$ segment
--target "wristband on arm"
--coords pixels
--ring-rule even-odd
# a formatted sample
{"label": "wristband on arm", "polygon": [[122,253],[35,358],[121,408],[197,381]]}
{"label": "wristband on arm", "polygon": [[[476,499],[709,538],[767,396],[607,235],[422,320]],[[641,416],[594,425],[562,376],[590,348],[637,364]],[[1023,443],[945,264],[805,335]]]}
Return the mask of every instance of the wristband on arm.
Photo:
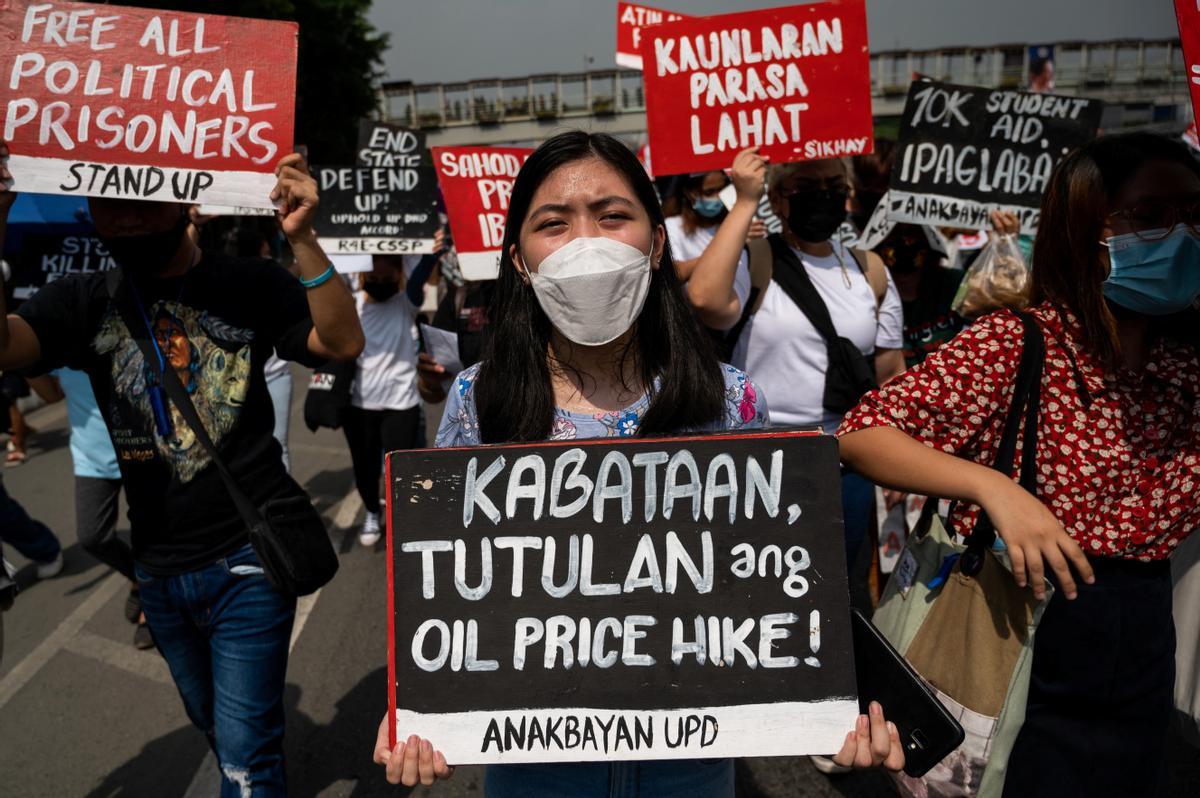
{"label": "wristband on arm", "polygon": [[330,262],[325,271],[315,277],[310,279],[300,278],[300,282],[306,289],[310,289],[318,287],[326,282],[334,276],[335,272],[335,266]]}

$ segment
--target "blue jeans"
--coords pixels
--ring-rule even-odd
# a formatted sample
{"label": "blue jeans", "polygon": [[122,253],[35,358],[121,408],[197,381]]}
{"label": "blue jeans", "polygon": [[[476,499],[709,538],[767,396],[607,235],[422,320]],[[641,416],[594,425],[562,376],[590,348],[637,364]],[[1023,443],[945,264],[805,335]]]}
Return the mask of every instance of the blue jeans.
{"label": "blue jeans", "polygon": [[284,720],[283,695],[290,637],[295,613],[295,600],[272,589],[250,544],[202,569],[168,577],[154,577],[135,567],[142,606],[157,645],[166,660],[191,722],[206,734],[219,762],[222,778],[221,798],[262,798],[286,795],[283,746]]}
{"label": "blue jeans", "polygon": [[61,551],[61,545],[55,536],[46,525],[31,518],[22,506],[7,493],[0,479],[0,539],[11,545],[26,558],[38,563],[47,563],[55,560]]}
{"label": "blue jeans", "polygon": [[489,798],[588,798],[732,798],[734,794],[734,767],[732,758],[706,760],[674,760],[603,763],[580,763],[488,766],[485,777],[485,795]]}
{"label": "blue jeans", "polygon": [[853,570],[861,546],[866,538],[875,504],[874,484],[852,472],[844,471],[841,478],[841,483],[845,542],[848,572]]}

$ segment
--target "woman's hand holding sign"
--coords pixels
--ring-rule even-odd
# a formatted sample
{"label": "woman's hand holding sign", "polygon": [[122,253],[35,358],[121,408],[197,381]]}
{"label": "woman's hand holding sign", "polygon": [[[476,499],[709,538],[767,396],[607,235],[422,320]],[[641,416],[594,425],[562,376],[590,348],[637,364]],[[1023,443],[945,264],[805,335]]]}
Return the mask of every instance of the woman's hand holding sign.
{"label": "woman's hand holding sign", "polygon": [[433,749],[431,742],[411,734],[407,739],[398,741],[394,749],[389,746],[389,715],[385,715],[378,730],[374,756],[375,764],[385,765],[387,781],[392,784],[402,784],[409,787],[419,784],[432,785],[435,781],[450,778],[454,769],[447,765],[444,755]]}
{"label": "woman's hand holding sign", "polygon": [[[444,754],[434,749],[431,742],[414,735],[399,741],[393,749],[389,745],[389,715],[385,714],[378,729],[374,755],[374,763],[385,766],[387,782],[411,787],[417,784],[430,785],[453,775],[454,768],[447,765]],[[897,727],[885,718],[882,706],[877,702],[871,702],[869,715],[859,715],[855,729],[848,733],[842,748],[832,759],[839,765],[856,769],[870,769],[882,767],[892,772],[900,772],[905,764],[905,756]]]}
{"label": "woman's hand holding sign", "polygon": [[313,228],[313,222],[319,203],[317,182],[310,176],[306,159],[297,152],[283,157],[276,166],[277,183],[269,198],[278,204],[278,219],[292,249],[302,280],[305,280],[313,329],[309,334],[308,349],[316,356],[339,361],[352,360],[360,354],[364,346],[364,339],[352,296],[341,279],[333,279],[333,265],[319,244]]}
{"label": "woman's hand holding sign", "polygon": [[882,707],[878,702],[871,702],[869,715],[859,715],[855,729],[847,734],[843,748],[832,758],[836,764],[857,769],[865,769],[883,767],[892,772],[899,772],[905,766],[905,757],[897,727],[885,719]]}
{"label": "woman's hand holding sign", "polygon": [[738,200],[746,202],[756,210],[764,189],[766,177],[767,159],[758,154],[758,147],[751,147],[739,152],[735,157],[731,165],[730,178],[736,190]]}
{"label": "woman's hand holding sign", "polygon": [[290,240],[297,236],[311,232],[313,220],[319,203],[317,184],[310,174],[305,158],[300,153],[293,153],[281,159],[276,166],[277,185],[270,195],[271,200],[281,204],[278,211],[279,220],[284,233]]}

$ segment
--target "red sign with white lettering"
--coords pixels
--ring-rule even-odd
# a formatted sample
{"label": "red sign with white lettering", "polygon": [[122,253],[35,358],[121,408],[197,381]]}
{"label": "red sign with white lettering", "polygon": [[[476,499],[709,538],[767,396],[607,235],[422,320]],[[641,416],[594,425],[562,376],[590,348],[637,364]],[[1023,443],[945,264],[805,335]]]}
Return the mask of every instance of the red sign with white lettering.
{"label": "red sign with white lettering", "polygon": [[669,21],[691,18],[686,15],[626,2],[617,2],[617,38],[615,59],[617,64],[624,67],[641,70],[644,66],[640,50],[640,42],[643,28]]}
{"label": "red sign with white lettering", "polygon": [[130,198],[269,208],[275,162],[292,150],[298,24],[97,4],[0,0],[0,103],[3,137],[9,142],[15,189],[29,192]]}
{"label": "red sign with white lettering", "polygon": [[867,28],[864,0],[831,0],[819,3],[663,23],[643,32],[642,49],[649,138],[656,176],[728,168],[738,151],[755,145],[775,163],[865,154],[874,150]]}
{"label": "red sign with white lettering", "polygon": [[1200,0],[1175,0],[1175,5],[1181,42],[1185,58],[1186,72],[1188,79],[1194,117],[1200,124]]}
{"label": "red sign with white lettering", "polygon": [[474,146],[461,147],[433,147],[432,153],[449,220],[450,229],[463,277],[469,280],[487,280],[497,278],[509,201],[516,176],[533,149]]}

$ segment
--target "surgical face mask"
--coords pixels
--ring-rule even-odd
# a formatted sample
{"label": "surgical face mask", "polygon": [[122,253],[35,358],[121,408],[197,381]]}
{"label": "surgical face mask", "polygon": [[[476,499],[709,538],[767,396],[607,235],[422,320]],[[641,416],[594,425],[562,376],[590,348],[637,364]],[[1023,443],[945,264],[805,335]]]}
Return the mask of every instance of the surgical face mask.
{"label": "surgical face mask", "polygon": [[788,196],[789,206],[788,224],[790,229],[797,238],[810,243],[817,243],[829,240],[846,218],[845,206],[848,194],[844,189],[839,191],[824,189],[796,192]]}
{"label": "surgical face mask", "polygon": [[702,217],[710,219],[716,218],[725,212],[725,205],[719,197],[697,197],[692,204],[693,210]]}
{"label": "surgical face mask", "polygon": [[627,244],[605,237],[574,239],[554,252],[540,263],[537,273],[529,272],[529,278],[539,304],[555,328],[570,341],[583,346],[597,346],[610,343],[631,328],[641,312],[648,294],[650,279],[650,256]]}
{"label": "surgical face mask", "polygon": [[129,236],[99,236],[101,241],[114,259],[128,274],[139,276],[149,276],[164,270],[178,251],[181,242],[186,232],[189,221],[186,215],[181,214],[175,225],[164,231],[153,233]]}
{"label": "surgical face mask", "polygon": [[1168,315],[1188,309],[1200,295],[1200,238],[1188,225],[1178,224],[1158,240],[1144,240],[1148,233],[1133,233],[1109,238],[1105,243],[1109,250],[1111,270],[1102,287],[1105,296],[1111,301],[1134,312],[1154,316]]}

